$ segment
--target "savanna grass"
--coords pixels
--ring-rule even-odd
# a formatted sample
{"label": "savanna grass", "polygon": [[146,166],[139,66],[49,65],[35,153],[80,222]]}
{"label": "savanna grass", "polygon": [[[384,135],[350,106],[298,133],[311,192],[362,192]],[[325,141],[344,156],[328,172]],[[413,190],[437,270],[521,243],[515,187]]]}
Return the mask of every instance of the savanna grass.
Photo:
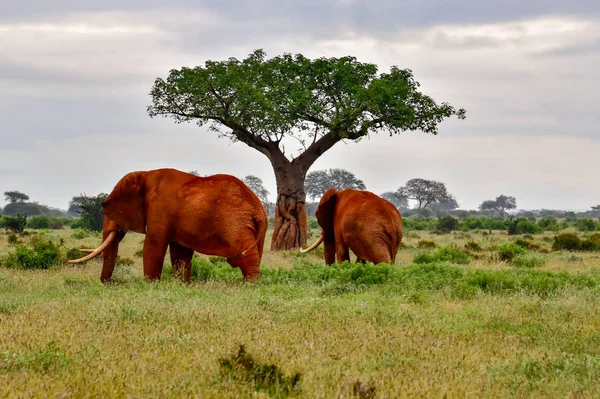
{"label": "savanna grass", "polygon": [[[142,259],[136,256],[142,236],[128,233],[122,244],[114,284],[106,287],[99,282],[100,261],[74,266],[58,265],[46,270],[0,269],[0,392],[2,397],[188,397],[219,398],[262,397],[598,397],[600,372],[600,272],[597,252],[552,252],[543,255],[547,263],[530,268],[509,262],[502,262],[490,255],[511,238],[497,233],[467,237],[451,235],[436,236],[435,241],[442,247],[463,248],[467,242],[476,242],[485,256],[462,265],[439,261],[413,265],[411,260],[421,249],[400,249],[396,266],[348,263],[325,266],[321,254],[300,254],[296,251],[265,252],[260,281],[244,284],[240,272],[218,257],[194,256],[192,282],[188,285],[176,280],[167,261],[161,282],[149,283],[142,278]],[[67,228],[51,234],[65,239],[65,248],[97,245],[98,237],[73,238]],[[413,248],[419,240],[431,239],[430,233],[422,232],[405,240]],[[548,235],[533,235],[534,243],[548,248]],[[0,239],[0,253],[9,254],[16,248]]]}

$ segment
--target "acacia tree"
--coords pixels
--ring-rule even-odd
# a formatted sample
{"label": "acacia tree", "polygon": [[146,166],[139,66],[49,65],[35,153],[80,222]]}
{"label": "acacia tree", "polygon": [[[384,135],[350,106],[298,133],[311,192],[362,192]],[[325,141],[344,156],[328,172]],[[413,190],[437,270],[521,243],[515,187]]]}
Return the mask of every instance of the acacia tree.
{"label": "acacia tree", "polygon": [[482,202],[479,207],[481,211],[491,211],[493,216],[495,211],[499,212],[502,216],[505,214],[507,210],[516,209],[516,199],[514,196],[500,195],[494,200],[487,200]]}
{"label": "acacia tree", "polygon": [[451,201],[452,198],[448,192],[444,183],[436,181],[419,178],[415,178],[408,181],[405,186],[401,187],[398,191],[398,195],[417,201],[417,209],[422,209],[427,207],[434,203],[441,203]]}
{"label": "acacia tree", "polygon": [[11,203],[22,202],[29,200],[30,198],[28,195],[18,191],[6,191],[5,193],[4,191],[5,199],[5,200]]}
{"label": "acacia tree", "polygon": [[341,190],[348,188],[359,190],[365,190],[366,187],[363,181],[359,179],[352,173],[346,170],[337,168],[331,169],[327,170],[320,170],[311,172],[307,174],[305,182],[305,192],[308,197],[314,200],[321,197],[328,189],[332,187],[336,189]]}
{"label": "acacia tree", "polygon": [[[151,90],[152,104],[147,108],[150,117],[161,116],[172,118],[177,123],[194,122],[200,126],[208,124],[210,130],[235,142],[240,141],[263,154],[270,160],[278,186],[273,236],[271,246],[273,250],[297,248],[306,242],[306,220],[304,181],[309,168],[325,152],[344,139],[357,140],[369,134],[384,131],[395,134],[405,131],[422,131],[437,135],[439,122],[454,115],[464,120],[465,112],[446,103],[437,104],[432,98],[419,92],[419,84],[414,78],[411,70],[392,67],[389,73],[378,74],[377,65],[361,63],[354,57],[308,59],[301,54],[284,54],[267,60],[264,50],[256,50],[243,60],[232,58],[222,61],[206,61],[204,65],[171,70],[167,79],[157,78]],[[284,140],[298,142],[297,154],[286,155]]]}

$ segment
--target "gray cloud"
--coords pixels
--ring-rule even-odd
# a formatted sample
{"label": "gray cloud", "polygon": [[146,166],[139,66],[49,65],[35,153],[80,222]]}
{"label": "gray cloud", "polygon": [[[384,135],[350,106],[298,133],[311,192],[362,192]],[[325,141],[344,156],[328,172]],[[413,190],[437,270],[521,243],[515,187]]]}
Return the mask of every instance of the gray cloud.
{"label": "gray cloud", "polygon": [[[270,56],[283,52],[301,52],[311,57],[355,54],[361,61],[378,63],[383,71],[392,64],[413,69],[427,95],[468,109],[468,120],[443,122],[439,138],[414,132],[391,138],[383,134],[357,143],[338,144],[312,168],[343,167],[355,172],[375,193],[395,189],[414,176],[445,181],[464,207],[475,208],[480,202],[503,193],[516,195],[520,207],[586,208],[598,202],[600,188],[587,184],[600,167],[597,105],[600,98],[595,66],[600,60],[596,39],[600,31],[600,4],[595,1],[525,1],[486,2],[475,0],[455,2],[439,1],[276,1],[235,2],[173,0],[166,8],[163,1],[40,1],[0,2],[0,192],[18,188],[42,203],[65,208],[73,194],[107,192],[127,171],[169,166],[184,170],[197,169],[204,173],[254,174],[263,178],[273,197],[276,187],[268,159],[243,144],[231,144],[194,125],[174,125],[170,120],[149,118],[145,111],[154,77],[167,75],[170,68],[202,64],[205,60],[244,56],[256,48],[265,48]],[[541,22],[530,19],[551,16]]]}

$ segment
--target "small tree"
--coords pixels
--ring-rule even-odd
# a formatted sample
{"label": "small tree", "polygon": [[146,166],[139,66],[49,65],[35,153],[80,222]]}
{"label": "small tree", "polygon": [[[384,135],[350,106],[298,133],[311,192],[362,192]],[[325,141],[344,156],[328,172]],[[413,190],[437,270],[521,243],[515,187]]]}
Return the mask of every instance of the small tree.
{"label": "small tree", "polygon": [[405,210],[409,208],[408,202],[408,198],[407,198],[397,191],[395,192],[388,191],[390,192],[385,192],[381,194],[380,193],[380,197],[390,202],[400,210]]}
{"label": "small tree", "polygon": [[262,179],[258,177],[252,175],[248,175],[242,180],[257,196],[261,201],[268,215],[273,207],[271,202],[270,202],[268,197],[270,193],[264,186]]}
{"label": "small tree", "polygon": [[399,194],[413,200],[417,200],[417,209],[427,208],[432,204],[438,202],[438,203],[450,201],[451,197],[447,191],[445,184],[437,181],[419,178],[415,178],[408,181],[404,187],[402,187],[398,190]]}
{"label": "small tree", "polygon": [[28,195],[18,191],[6,191],[5,193],[4,191],[5,199],[5,200],[11,203],[22,202],[29,200],[30,197]]}
{"label": "small tree", "polygon": [[[297,248],[306,243],[307,222],[305,207],[306,198],[304,183],[308,171],[317,159],[341,140],[359,140],[368,135],[383,131],[393,134],[409,131],[421,131],[437,135],[439,123],[452,116],[465,119],[465,111],[444,103],[438,104],[430,97],[420,92],[411,70],[392,66],[389,72],[379,73],[377,65],[360,62],[354,57],[308,59],[301,54],[286,54],[269,59],[263,50],[256,50],[244,60],[206,61],[204,65],[191,68],[172,69],[166,79],[157,78],[151,90],[152,103],[148,108],[149,115],[173,118],[176,123],[194,122],[200,126],[210,124],[210,130],[235,142],[242,142],[267,157],[274,171],[277,187],[277,196],[271,248],[277,250]],[[297,154],[286,154],[284,139],[298,143]]]}
{"label": "small tree", "polygon": [[341,190],[348,188],[359,190],[365,190],[366,188],[365,184],[352,173],[344,169],[334,168],[336,169],[320,170],[308,173],[305,182],[305,190],[308,197],[314,200],[318,199],[330,188]]}
{"label": "small tree", "polygon": [[73,197],[68,208],[79,209],[78,213],[80,214],[81,222],[81,226],[89,230],[98,231],[102,231],[104,215],[103,211],[102,202],[107,198],[108,194],[103,193],[94,197],[83,195],[77,197]]}

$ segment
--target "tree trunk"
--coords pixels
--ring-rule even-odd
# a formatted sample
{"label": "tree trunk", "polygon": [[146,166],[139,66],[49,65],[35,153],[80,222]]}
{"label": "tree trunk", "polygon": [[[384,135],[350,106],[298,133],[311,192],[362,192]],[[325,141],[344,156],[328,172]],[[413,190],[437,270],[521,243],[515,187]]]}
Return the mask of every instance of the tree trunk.
{"label": "tree trunk", "polygon": [[300,163],[295,161],[291,162],[283,157],[277,157],[272,160],[277,186],[277,199],[275,207],[274,229],[271,244],[271,250],[282,250],[299,248],[306,243],[307,219],[305,207],[305,194],[304,189],[305,173],[304,169]]}

